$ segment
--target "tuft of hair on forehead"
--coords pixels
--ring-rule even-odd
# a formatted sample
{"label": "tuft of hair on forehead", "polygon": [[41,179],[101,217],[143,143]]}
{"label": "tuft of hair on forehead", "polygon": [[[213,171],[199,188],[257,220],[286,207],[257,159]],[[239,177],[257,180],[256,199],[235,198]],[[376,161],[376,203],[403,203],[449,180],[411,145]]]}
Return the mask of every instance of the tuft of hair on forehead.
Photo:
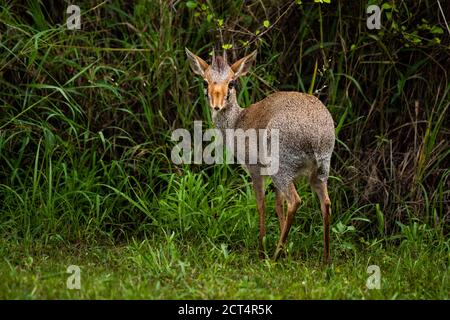
{"label": "tuft of hair on forehead", "polygon": [[221,56],[213,56],[212,60],[212,64],[211,66],[213,70],[219,72],[219,73],[224,71],[227,69],[228,65],[225,57]]}

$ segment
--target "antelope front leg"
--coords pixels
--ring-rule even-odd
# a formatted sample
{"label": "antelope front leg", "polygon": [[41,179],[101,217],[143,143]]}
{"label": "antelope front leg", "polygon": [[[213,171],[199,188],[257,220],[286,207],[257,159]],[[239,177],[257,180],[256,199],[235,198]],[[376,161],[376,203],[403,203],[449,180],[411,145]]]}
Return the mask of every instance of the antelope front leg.
{"label": "antelope front leg", "polygon": [[257,208],[259,215],[259,258],[262,259],[264,258],[264,250],[263,241],[266,234],[265,221],[265,207],[264,200],[265,196],[264,187],[264,180],[262,176],[256,175],[252,177],[253,185],[255,192],[257,204]]}

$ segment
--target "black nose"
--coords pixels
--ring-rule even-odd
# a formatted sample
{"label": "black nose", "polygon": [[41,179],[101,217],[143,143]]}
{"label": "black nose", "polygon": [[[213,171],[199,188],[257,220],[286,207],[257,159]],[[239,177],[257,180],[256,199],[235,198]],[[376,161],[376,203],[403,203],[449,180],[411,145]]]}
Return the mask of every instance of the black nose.
{"label": "black nose", "polygon": [[217,106],[213,108],[216,110],[217,112],[220,108]]}

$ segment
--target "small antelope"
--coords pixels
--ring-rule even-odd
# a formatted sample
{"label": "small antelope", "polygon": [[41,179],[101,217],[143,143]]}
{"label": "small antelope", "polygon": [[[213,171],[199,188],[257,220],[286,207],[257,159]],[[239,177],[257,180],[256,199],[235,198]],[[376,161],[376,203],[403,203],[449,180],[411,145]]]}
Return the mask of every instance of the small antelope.
{"label": "small antelope", "polygon": [[[186,53],[191,67],[194,73],[201,76],[205,82],[205,93],[212,111],[212,117],[215,125],[219,130],[232,129],[278,129],[279,137],[279,168],[277,173],[270,175],[276,189],[276,210],[280,227],[280,237],[273,259],[277,259],[284,246],[296,212],[301,202],[294,183],[300,176],[308,176],[311,187],[319,196],[324,227],[324,260],[327,264],[331,263],[330,250],[330,230],[331,202],[328,194],[327,185],[331,158],[335,141],[335,130],[332,116],[322,102],[314,96],[298,92],[277,92],[246,108],[240,108],[237,101],[235,85],[237,79],[247,73],[256,55],[255,51],[229,66],[227,62],[226,56],[213,56],[211,66],[186,48]],[[264,258],[263,239],[266,233],[265,223],[264,186],[264,177],[261,173],[259,164],[244,164],[250,174],[255,192],[259,217],[259,257]],[[287,214],[284,213],[284,201],[287,201]]]}

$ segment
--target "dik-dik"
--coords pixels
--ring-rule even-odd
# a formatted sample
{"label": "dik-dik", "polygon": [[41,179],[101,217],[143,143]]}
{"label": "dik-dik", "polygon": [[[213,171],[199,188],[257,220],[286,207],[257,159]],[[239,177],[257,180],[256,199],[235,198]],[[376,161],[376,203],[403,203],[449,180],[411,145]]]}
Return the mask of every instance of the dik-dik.
{"label": "dik-dik", "polygon": [[[298,92],[279,92],[269,95],[264,99],[245,108],[241,108],[238,104],[235,85],[237,79],[247,73],[253,60],[256,56],[256,51],[235,62],[230,66],[227,62],[226,56],[213,56],[211,66],[186,48],[186,53],[191,67],[194,73],[202,77],[205,83],[205,93],[212,111],[212,118],[216,127],[221,130],[230,129],[277,129],[279,142],[278,171],[270,176],[276,189],[276,211],[280,226],[280,238],[273,258],[277,259],[284,246],[296,212],[301,202],[295,186],[295,181],[302,176],[308,177],[312,189],[317,193],[320,203],[324,228],[324,263],[331,263],[330,250],[330,230],[331,202],[328,194],[327,185],[331,158],[335,141],[335,130],[332,116],[322,102],[314,96]],[[244,164],[251,176],[256,197],[259,216],[259,255],[263,258],[263,238],[266,233],[264,196],[265,198],[264,181],[260,165],[256,164]],[[284,211],[284,201],[287,201],[287,215]]]}

